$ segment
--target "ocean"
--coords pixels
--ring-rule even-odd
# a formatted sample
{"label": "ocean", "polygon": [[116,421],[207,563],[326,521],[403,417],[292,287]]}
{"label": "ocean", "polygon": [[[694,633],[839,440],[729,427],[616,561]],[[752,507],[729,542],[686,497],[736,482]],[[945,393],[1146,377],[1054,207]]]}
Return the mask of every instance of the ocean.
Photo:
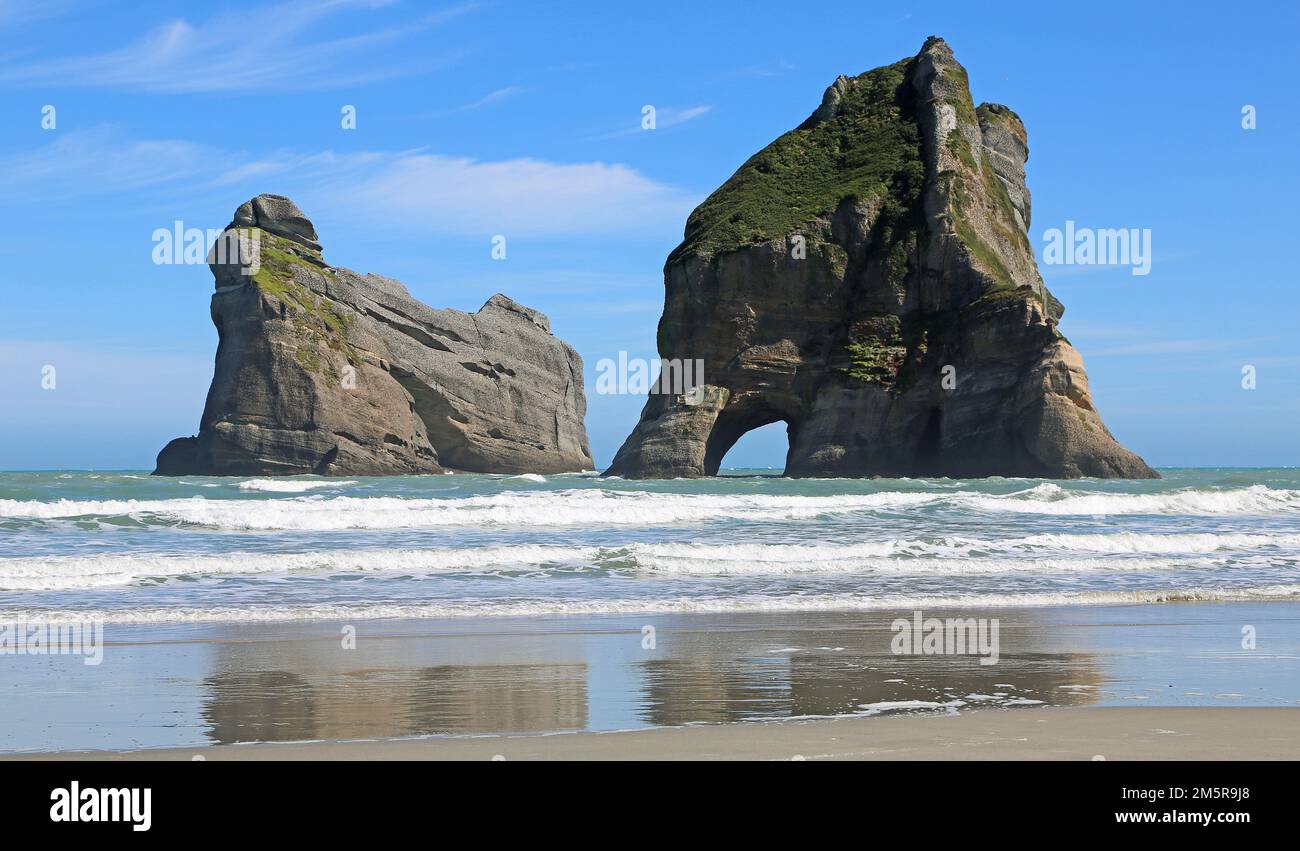
{"label": "ocean", "polygon": [[842,611],[939,607],[1027,607],[1179,601],[1294,600],[1300,597],[1300,471],[1293,469],[1165,469],[1159,481],[982,479],[793,480],[766,471],[732,470],[715,479],[634,482],[588,474],[499,476],[465,474],[377,478],[154,478],[143,472],[17,472],[0,474],[0,619],[55,622],[94,619],[110,624],[265,622],[513,616]]}

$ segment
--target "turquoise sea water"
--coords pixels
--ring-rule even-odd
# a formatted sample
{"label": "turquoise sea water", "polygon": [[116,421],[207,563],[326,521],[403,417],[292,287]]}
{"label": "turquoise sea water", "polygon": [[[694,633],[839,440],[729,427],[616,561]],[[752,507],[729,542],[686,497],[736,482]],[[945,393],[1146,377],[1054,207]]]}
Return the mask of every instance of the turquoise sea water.
{"label": "turquoise sea water", "polygon": [[349,479],[153,478],[142,472],[29,472],[0,474],[0,617],[53,620],[98,617],[115,624],[569,614],[861,610],[928,606],[1040,606],[1061,604],[1300,598],[1300,470],[1173,469],[1159,481],[923,480],[791,480],[763,471],[734,471],[713,480],[636,482],[579,474],[543,477],[463,475]]}

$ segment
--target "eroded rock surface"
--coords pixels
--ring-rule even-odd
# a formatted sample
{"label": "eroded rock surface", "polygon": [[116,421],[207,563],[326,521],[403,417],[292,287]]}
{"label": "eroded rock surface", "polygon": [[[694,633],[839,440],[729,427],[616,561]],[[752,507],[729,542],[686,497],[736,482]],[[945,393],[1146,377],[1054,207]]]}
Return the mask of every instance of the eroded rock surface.
{"label": "eroded rock surface", "polygon": [[665,263],[666,300],[657,338],[661,359],[704,360],[704,385],[691,395],[653,394],[607,473],[633,478],[714,476],[726,452],[747,431],[779,420],[788,424],[787,476],[899,476],[1156,477],[1142,459],[1116,443],[1093,406],[1081,357],[1056,327],[1063,308],[1042,283],[1028,237],[1031,209],[1024,169],[1029,147],[1023,122],[1007,106],[972,103],[966,73],[943,40],[931,37],[917,56],[831,84],[811,118],[752,157],[689,217],[684,240]]}
{"label": "eroded rock surface", "polygon": [[210,313],[220,335],[214,375],[197,437],[174,439],[159,454],[155,475],[373,475],[434,473],[449,470],[494,473],[553,473],[593,468],[583,420],[586,406],[580,357],[570,346],[552,335],[545,315],[495,294],[477,313],[432,309],[412,297],[398,280],[332,267],[324,261],[314,226],[288,198],[264,194],[240,206],[228,231],[258,246],[255,264],[248,250],[209,257],[216,282]]}

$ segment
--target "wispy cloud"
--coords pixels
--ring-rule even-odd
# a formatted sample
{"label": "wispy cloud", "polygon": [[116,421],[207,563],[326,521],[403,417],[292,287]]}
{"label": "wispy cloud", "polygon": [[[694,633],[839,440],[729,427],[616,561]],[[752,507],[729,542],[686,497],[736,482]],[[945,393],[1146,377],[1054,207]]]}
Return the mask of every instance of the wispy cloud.
{"label": "wispy cloud", "polygon": [[1096,348],[1089,346],[1083,349],[1086,357],[1143,357],[1157,359],[1167,356],[1161,363],[1177,363],[1172,357],[1177,357],[1198,369],[1203,368],[1204,359],[1196,356],[1252,351],[1263,344],[1275,342],[1276,338],[1244,338],[1210,337],[1172,339],[1155,337],[1151,326],[1118,323],[1113,321],[1072,321],[1067,318],[1064,327],[1069,337],[1077,343],[1081,340],[1110,343]]}
{"label": "wispy cloud", "polygon": [[[707,114],[714,108],[710,105],[701,105],[684,109],[678,109],[670,107],[657,108],[655,114],[655,130],[661,130],[681,125]],[[639,121],[633,126],[602,135],[592,137],[592,140],[603,140],[633,135],[644,132],[653,132],[644,130]]]}
{"label": "wispy cloud", "polygon": [[29,0],[0,0],[0,27],[17,26],[64,15],[70,12],[74,6],[73,0],[44,0],[40,3]]}
{"label": "wispy cloud", "polygon": [[1098,349],[1089,352],[1090,357],[1142,355],[1180,355],[1212,353],[1244,348],[1268,341],[1267,339],[1184,339],[1182,340],[1157,340]]}
{"label": "wispy cloud", "polygon": [[370,215],[433,233],[518,235],[526,237],[590,234],[626,234],[679,226],[697,200],[679,189],[654,181],[629,166],[599,162],[559,163],[529,158],[498,161],[485,161],[420,152],[412,152],[384,158],[383,162],[367,164],[355,181],[334,189]]}
{"label": "wispy cloud", "polygon": [[515,86],[508,86],[494,90],[483,96],[471,102],[455,107],[423,114],[411,117],[446,117],[471,112],[501,101],[511,98],[526,91],[525,87]]}
{"label": "wispy cloud", "polygon": [[530,158],[491,161],[441,155],[424,150],[352,152],[279,150],[260,155],[175,140],[129,140],[109,127],[68,133],[37,151],[0,157],[0,206],[27,203],[35,196],[47,202],[141,191],[154,203],[220,193],[239,200],[266,190],[292,195],[310,215],[349,221],[375,220],[385,228],[434,235],[501,234],[520,237],[596,234],[619,235],[676,230],[698,200],[694,194],[650,178],[627,165],[599,162],[564,163]]}
{"label": "wispy cloud", "polygon": [[328,18],[345,12],[388,5],[384,0],[329,0],[320,3],[296,2],[222,13],[197,25],[179,18],[161,25],[124,46],[104,52],[42,60],[10,60],[0,65],[0,84],[17,85],[79,86],[163,93],[191,93],[260,90],[297,91],[361,84],[429,70],[454,59],[460,52],[449,49],[416,65],[384,62],[381,48],[414,34],[459,17],[475,8],[475,3],[465,3],[392,26],[337,38],[323,37],[313,31]]}
{"label": "wispy cloud", "polygon": [[37,149],[0,158],[0,198],[9,203],[27,203],[34,198],[52,202],[117,193],[192,180],[201,175],[210,179],[213,173],[221,170],[220,153],[204,145],[178,140],[125,140],[112,127],[102,126],[90,130],[61,133],[57,139]]}

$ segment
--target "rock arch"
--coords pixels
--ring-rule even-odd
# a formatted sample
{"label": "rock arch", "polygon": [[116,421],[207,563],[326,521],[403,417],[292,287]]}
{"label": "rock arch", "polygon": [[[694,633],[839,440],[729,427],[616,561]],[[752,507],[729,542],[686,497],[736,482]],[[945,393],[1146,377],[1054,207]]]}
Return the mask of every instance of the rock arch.
{"label": "rock arch", "polygon": [[606,472],[630,478],[714,476],[726,450],[747,430],[780,419],[789,424],[786,476],[910,475],[1155,478],[1154,470],[1114,440],[1093,406],[1081,357],[1056,327],[1063,309],[1041,281],[1029,240],[1030,200],[1023,173],[1029,150],[1024,125],[1010,108],[971,101],[966,73],[943,40],[931,37],[917,56],[832,84],[809,119],[755,155],[690,215],[682,242],[665,263],[665,305],[658,338],[660,357],[702,360],[705,374],[700,392],[686,396],[651,393],[637,425]]}

